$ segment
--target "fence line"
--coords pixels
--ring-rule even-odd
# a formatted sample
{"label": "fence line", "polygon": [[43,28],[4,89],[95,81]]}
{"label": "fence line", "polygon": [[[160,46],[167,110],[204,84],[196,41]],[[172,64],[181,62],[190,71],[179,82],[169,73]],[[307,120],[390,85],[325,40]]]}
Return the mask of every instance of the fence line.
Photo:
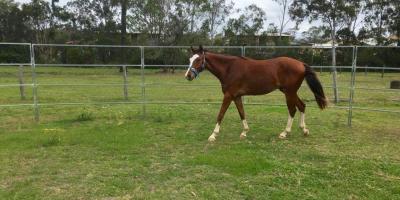
{"label": "fence line", "polygon": [[[0,107],[9,107],[32,106],[34,110],[34,117],[35,121],[39,121],[40,113],[39,106],[75,105],[90,105],[113,104],[138,104],[142,105],[142,115],[146,116],[146,104],[220,104],[220,102],[191,102],[177,101],[173,102],[153,101],[147,101],[146,96],[146,86],[161,85],[152,83],[146,83],[145,78],[145,71],[146,67],[167,67],[186,68],[188,65],[178,64],[145,64],[145,49],[179,49],[190,48],[190,46],[131,46],[109,45],[75,45],[53,44],[8,43],[0,43],[0,45],[16,45],[29,47],[30,59],[30,63],[0,63],[0,66],[20,66],[21,71],[21,66],[31,66],[32,80],[31,84],[24,83],[23,78],[19,84],[14,84],[0,85],[0,87],[13,87],[20,86],[21,97],[23,97],[24,86],[31,86],[32,90],[33,100],[32,104],[16,104],[0,105]],[[36,63],[35,58],[35,47],[79,47],[102,48],[127,48],[140,50],[140,63],[136,64],[64,64]],[[102,102],[48,103],[40,103],[38,95],[38,86],[123,86],[124,95],[124,99],[128,101],[128,86],[140,86],[141,90],[141,96],[140,101],[132,102]],[[36,70],[37,66],[44,67],[123,67],[123,83],[109,84],[38,84],[37,79]],[[400,111],[361,107],[357,107],[353,106],[354,100],[354,94],[356,89],[367,90],[381,90],[393,92],[398,92],[392,89],[382,88],[372,88],[356,87],[355,84],[357,69],[377,69],[382,70],[382,77],[385,70],[391,70],[396,71],[400,69],[395,67],[369,67],[357,66],[358,48],[400,48],[391,46],[339,46],[335,49],[351,49],[352,53],[352,60],[351,66],[329,66],[325,65],[319,66],[311,66],[312,68],[327,69],[339,68],[340,69],[351,69],[350,87],[340,87],[335,84],[337,80],[333,80],[333,86],[326,86],[323,88],[332,88],[335,90],[339,88],[346,88],[350,89],[348,101],[348,106],[333,106],[333,108],[348,110],[348,125],[351,126],[352,122],[353,110],[364,110],[378,112],[383,112],[400,113]],[[239,49],[241,56],[246,56],[246,50],[257,49],[310,49],[314,50],[321,49],[331,49],[331,47],[321,46],[206,46],[206,48],[213,49]],[[140,75],[141,77],[140,84],[132,84],[128,83],[127,75],[127,67],[140,67]],[[271,105],[271,104],[247,102],[246,105],[258,105],[281,106],[287,106],[282,104]],[[198,84],[195,86],[206,87],[216,87],[220,85]],[[178,84],[181,86],[189,87],[194,85],[187,85]],[[176,84],[162,84],[171,86]]]}
{"label": "fence line", "polygon": [[32,73],[33,95],[34,113],[34,118],[36,122],[39,122],[39,117],[40,117],[38,101],[37,90],[36,73],[35,53],[34,49],[34,45],[32,45],[30,46],[31,64]]}
{"label": "fence line", "polygon": [[350,88],[348,112],[348,126],[351,126],[352,124],[352,120],[353,102],[355,87],[355,79],[357,64],[357,53],[358,49],[357,47],[353,47],[352,63],[352,67],[350,84]]}
{"label": "fence line", "polygon": [[30,63],[0,63],[0,66],[21,66],[19,65],[25,66],[29,66],[32,64]]}
{"label": "fence line", "polygon": [[138,64],[104,64],[42,64],[38,63],[40,64],[35,64],[36,66],[47,67],[119,67],[123,66],[130,67],[139,67],[142,65]]}

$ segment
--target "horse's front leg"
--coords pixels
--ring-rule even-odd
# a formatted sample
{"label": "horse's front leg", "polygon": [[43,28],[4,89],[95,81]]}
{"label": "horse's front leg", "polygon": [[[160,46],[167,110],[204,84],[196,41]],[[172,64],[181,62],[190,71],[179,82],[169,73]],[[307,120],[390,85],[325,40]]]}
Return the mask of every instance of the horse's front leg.
{"label": "horse's front leg", "polygon": [[249,132],[249,127],[245,118],[245,114],[242,101],[242,97],[236,97],[234,100],[236,106],[238,111],[243,124],[243,130],[241,134],[240,135],[240,139],[245,139],[247,135],[248,130]]}
{"label": "horse's front leg", "polygon": [[213,142],[215,141],[217,136],[219,133],[220,129],[220,125],[224,116],[224,115],[230,104],[232,100],[232,97],[230,95],[226,94],[224,96],[223,102],[221,106],[220,111],[217,118],[217,123],[213,132],[209,137],[208,140],[209,142]]}

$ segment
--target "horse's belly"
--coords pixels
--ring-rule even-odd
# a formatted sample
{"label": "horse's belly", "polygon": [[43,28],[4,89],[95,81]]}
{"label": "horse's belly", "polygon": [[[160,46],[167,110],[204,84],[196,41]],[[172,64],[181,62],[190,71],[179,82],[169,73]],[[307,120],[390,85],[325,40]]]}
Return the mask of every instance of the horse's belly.
{"label": "horse's belly", "polygon": [[261,95],[269,93],[277,89],[277,85],[272,81],[262,80],[264,81],[249,82],[251,83],[247,85],[246,90],[247,91],[246,94],[249,95]]}
{"label": "horse's belly", "polygon": [[272,92],[278,88],[264,88],[264,89],[249,91],[244,95],[262,95],[267,94],[271,92]]}

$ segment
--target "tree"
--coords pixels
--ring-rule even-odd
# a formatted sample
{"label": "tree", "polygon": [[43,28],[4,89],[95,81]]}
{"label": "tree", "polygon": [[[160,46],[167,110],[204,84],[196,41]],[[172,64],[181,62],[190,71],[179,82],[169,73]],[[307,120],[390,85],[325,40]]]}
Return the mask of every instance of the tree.
{"label": "tree", "polygon": [[148,1],[135,0],[131,9],[131,15],[127,17],[129,25],[129,30],[132,32],[146,33],[149,38],[151,43],[155,43],[160,44],[164,35],[164,30],[167,26],[168,22],[168,14],[169,14],[173,4],[173,0],[160,0],[162,1],[154,0],[146,0]]}
{"label": "tree", "polygon": [[[120,7],[120,22],[119,26],[120,34],[120,45],[125,45],[126,43],[126,35],[127,23],[126,19],[127,15],[127,11],[129,7],[130,1],[128,0],[111,0],[111,6],[114,7]],[[124,57],[123,55],[122,57]]]}
{"label": "tree", "polygon": [[149,0],[145,1],[141,0],[134,0],[127,18],[129,30],[138,34],[141,39],[137,40],[140,42],[148,41],[148,44],[162,44],[166,45],[177,44],[186,44],[201,41],[208,44],[209,40],[206,36],[209,32],[208,14],[209,2],[205,0],[162,0],[164,1]]}
{"label": "tree", "polygon": [[[290,8],[290,12],[291,18],[297,22],[297,24],[301,23],[303,20],[307,19],[311,22],[320,20],[329,28],[331,32],[332,48],[332,55],[333,77],[334,85],[336,85],[336,47],[336,32],[340,26],[344,24],[346,18],[352,17],[355,13],[353,5],[352,7],[353,0],[294,0]],[[334,96],[336,104],[339,101],[338,96],[338,90],[336,86],[334,88]]]}
{"label": "tree", "polygon": [[79,33],[80,39],[89,43],[116,44],[118,40],[114,37],[118,29],[118,25],[116,19],[119,13],[117,9],[110,0],[74,0],[67,3],[68,11],[71,15],[71,19],[73,26],[74,32]]}
{"label": "tree", "polygon": [[26,42],[26,39],[29,34],[29,29],[26,25],[25,20],[26,19],[23,14],[19,8],[19,5],[12,0],[2,0],[0,3],[0,41],[13,42]]}
{"label": "tree", "polygon": [[269,33],[278,33],[279,31],[278,30],[278,26],[275,25],[275,23],[270,23],[267,28],[266,32]]}
{"label": "tree", "polygon": [[33,32],[34,33],[32,38],[29,39],[33,42],[40,43],[46,43],[48,42],[51,17],[51,9],[49,3],[43,0],[32,0],[32,3],[22,4],[22,11],[27,20],[25,21],[26,25],[26,26],[30,27]]}
{"label": "tree", "polygon": [[281,42],[281,37],[284,29],[287,24],[290,20],[290,18],[288,19],[286,19],[286,14],[287,16],[289,8],[291,1],[292,0],[273,0],[276,2],[281,6],[279,21],[280,21],[279,34],[279,38]]}
{"label": "tree", "polygon": [[[176,8],[172,15],[175,19],[180,21],[173,22],[182,24],[176,27],[181,27],[181,31],[182,30],[186,32],[185,36],[183,39],[182,44],[191,44],[195,42],[202,41],[203,44],[210,44],[210,33],[208,9],[210,8],[208,0],[176,0],[178,5],[178,1],[180,6],[175,6]],[[212,43],[216,42],[215,41],[215,37],[214,35]],[[186,30],[184,30],[184,26],[188,26]]]}
{"label": "tree", "polygon": [[355,33],[349,27],[345,27],[337,31],[337,33],[336,38],[344,45],[354,45],[358,43],[357,37]]}
{"label": "tree", "polygon": [[[127,16],[127,12],[129,4],[129,0],[112,0],[112,2],[111,2],[113,6],[120,6],[121,13],[120,16],[120,45],[122,46],[126,45],[126,36],[127,22],[126,18]],[[126,63],[125,48],[120,48],[121,55],[121,59],[122,57],[121,63]],[[123,67],[120,67],[120,72],[123,72]]]}
{"label": "tree", "polygon": [[367,30],[371,32],[371,34],[376,40],[378,45],[382,45],[385,41],[386,40],[384,36],[387,32],[388,30],[389,20],[390,0],[367,0],[366,8],[365,13],[366,14],[365,19],[365,26]]}
{"label": "tree", "polygon": [[385,37],[386,35],[391,34],[397,36],[397,43],[400,47],[400,38],[399,40],[400,32],[400,1],[382,0],[367,0],[365,14],[365,24],[364,28],[369,31],[372,37],[376,38],[378,45],[382,45],[389,42]]}
{"label": "tree", "polygon": [[97,25],[97,20],[95,15],[93,11],[94,8],[92,3],[91,0],[74,0],[67,3],[68,13],[72,14],[70,19],[73,25],[73,28],[77,31],[93,31],[96,29]]}
{"label": "tree", "polygon": [[225,20],[225,17],[230,14],[230,11],[233,7],[233,3],[229,4],[227,4],[226,0],[208,0],[207,4],[203,7],[203,11],[206,15],[206,19],[203,23],[203,28],[206,28],[209,33],[209,34],[212,44],[214,43],[214,38],[216,34],[216,29],[217,31],[218,27],[222,25]]}
{"label": "tree", "polygon": [[326,27],[322,26],[316,27],[318,26],[313,26],[308,29],[308,30],[303,32],[302,35],[302,43],[311,44],[321,43],[326,42],[329,40],[329,36],[330,32],[328,31]]}
{"label": "tree", "polygon": [[93,0],[92,2],[94,14],[95,14],[97,21],[97,26],[98,30],[106,34],[118,32],[116,31],[119,30],[118,25],[116,19],[117,19],[119,14],[118,10],[114,5],[112,1],[113,0]]}
{"label": "tree", "polygon": [[203,16],[202,15],[203,12],[201,11],[205,9],[203,9],[206,5],[208,1],[206,0],[177,0],[177,4],[178,2],[183,4],[186,5],[186,8],[189,19],[189,32],[192,33],[196,30],[196,22],[200,21]]}
{"label": "tree", "polygon": [[360,22],[359,21],[360,17],[362,19],[361,15],[365,10],[365,0],[347,0],[347,14],[342,17],[344,17],[343,22],[343,27],[342,27],[338,29],[336,38],[343,44],[346,45],[358,44],[359,43],[356,31],[357,27],[357,26]]}
{"label": "tree", "polygon": [[[127,28],[126,18],[127,14],[128,0],[120,0],[121,12],[121,23],[120,28],[121,26],[121,31],[120,44],[122,45],[126,45],[126,26]],[[124,63],[126,62],[125,53],[125,48],[121,48],[121,51],[122,63]],[[122,70],[120,67],[120,71],[123,71],[123,67]]]}
{"label": "tree", "polygon": [[245,8],[238,18],[233,18],[229,19],[227,24],[224,29],[225,36],[229,38],[231,44],[242,45],[248,42],[249,37],[253,37],[260,34],[264,26],[264,22],[266,21],[265,12],[254,4],[252,4]]}
{"label": "tree", "polygon": [[121,45],[125,45],[126,35],[127,24],[126,19],[127,14],[128,0],[121,0],[120,5],[121,3]]}
{"label": "tree", "polygon": [[392,8],[389,13],[389,20],[390,18],[389,25],[389,32],[396,36],[397,38],[397,46],[400,46],[400,1],[392,1]]}

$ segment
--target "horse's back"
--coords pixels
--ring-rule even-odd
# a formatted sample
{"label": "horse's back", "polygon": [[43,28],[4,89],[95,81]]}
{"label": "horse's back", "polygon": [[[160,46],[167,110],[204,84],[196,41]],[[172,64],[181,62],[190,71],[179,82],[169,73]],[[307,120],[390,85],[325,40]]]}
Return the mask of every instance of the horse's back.
{"label": "horse's back", "polygon": [[290,72],[294,72],[303,73],[305,72],[304,63],[296,59],[288,57],[279,57],[271,59],[270,59],[272,62],[276,64],[278,68],[282,69],[287,70]]}
{"label": "horse's back", "polygon": [[304,73],[305,69],[304,67],[304,63],[300,61],[293,58],[287,57],[277,57],[275,58],[263,60],[257,60],[248,58],[244,59],[241,59],[241,62],[246,63],[247,66],[249,66],[260,69],[260,68],[269,71],[287,70],[287,71],[296,73]]}
{"label": "horse's back", "polygon": [[252,59],[245,61],[249,67],[249,68],[253,68],[250,71],[256,72],[261,75],[276,76],[276,78],[286,75],[293,75],[300,76],[304,75],[305,71],[304,63],[300,61],[293,58],[287,57],[278,57],[276,58],[264,60],[254,60]]}

